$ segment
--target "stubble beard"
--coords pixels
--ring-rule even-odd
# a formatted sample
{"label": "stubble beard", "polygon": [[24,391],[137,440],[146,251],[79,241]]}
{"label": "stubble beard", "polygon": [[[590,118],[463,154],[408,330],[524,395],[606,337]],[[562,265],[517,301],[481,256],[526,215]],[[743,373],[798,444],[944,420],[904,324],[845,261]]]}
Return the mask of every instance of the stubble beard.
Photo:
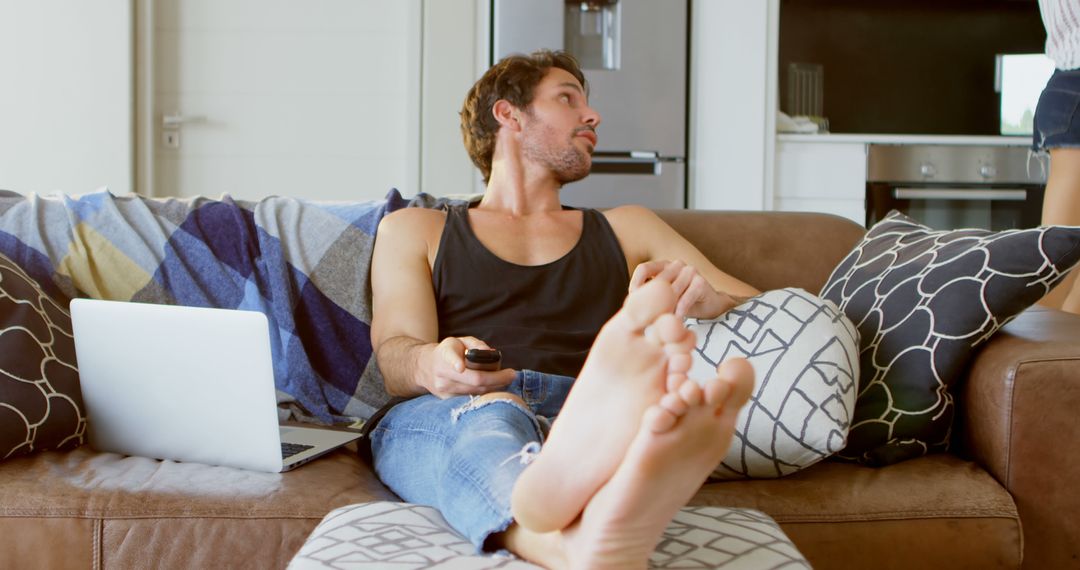
{"label": "stubble beard", "polygon": [[564,146],[557,147],[547,141],[557,140],[558,135],[550,126],[539,124],[536,129],[530,129],[525,136],[522,146],[524,157],[529,160],[545,166],[553,173],[561,186],[583,179],[590,173],[591,159],[589,155],[575,146],[573,142],[576,133],[572,135]]}

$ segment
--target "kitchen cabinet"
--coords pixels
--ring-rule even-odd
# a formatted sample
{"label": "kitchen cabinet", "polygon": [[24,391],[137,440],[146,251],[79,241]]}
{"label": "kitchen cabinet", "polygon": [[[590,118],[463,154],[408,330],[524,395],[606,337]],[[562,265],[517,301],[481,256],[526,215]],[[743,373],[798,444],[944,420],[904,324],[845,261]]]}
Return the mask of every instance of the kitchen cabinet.
{"label": "kitchen cabinet", "polygon": [[781,135],[776,145],[773,209],[783,211],[803,211],[826,212],[849,218],[861,225],[865,223],[865,197],[867,154],[867,145],[862,142],[825,143],[814,140],[787,140]]}

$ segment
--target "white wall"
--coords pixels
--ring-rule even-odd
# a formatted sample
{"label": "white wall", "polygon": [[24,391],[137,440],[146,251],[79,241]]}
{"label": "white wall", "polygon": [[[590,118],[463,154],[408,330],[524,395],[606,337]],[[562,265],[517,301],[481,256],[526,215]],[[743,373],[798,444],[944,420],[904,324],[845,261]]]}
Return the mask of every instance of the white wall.
{"label": "white wall", "polygon": [[488,50],[487,34],[489,13],[487,0],[424,0],[423,23],[421,153],[420,189],[433,195],[462,194],[482,191],[482,181],[464,148],[461,134],[459,113],[467,91],[487,68]]}
{"label": "white wall", "polygon": [[116,194],[132,190],[133,124],[131,0],[0,0],[0,181],[0,188],[25,193],[59,191],[80,194],[106,185]]}
{"label": "white wall", "polygon": [[775,145],[776,69],[776,34],[779,0],[710,0],[693,2],[691,41],[691,86],[689,180],[690,209],[771,210],[772,160]]}

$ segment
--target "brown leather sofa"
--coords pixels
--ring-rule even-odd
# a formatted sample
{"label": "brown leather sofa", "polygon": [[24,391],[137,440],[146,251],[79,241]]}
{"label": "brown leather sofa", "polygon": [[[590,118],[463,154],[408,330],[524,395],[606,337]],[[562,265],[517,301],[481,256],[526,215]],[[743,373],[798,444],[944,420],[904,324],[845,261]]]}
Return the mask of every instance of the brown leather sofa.
{"label": "brown leather sofa", "polygon": [[[1066,568],[1080,564],[1080,455],[1080,318],[1055,311],[1030,308],[981,349],[957,395],[959,406],[954,453],[932,455],[880,469],[827,461],[784,479],[709,483],[693,498],[693,504],[758,508],[774,517],[816,568]],[[287,474],[272,475],[98,453],[85,446],[70,452],[45,452],[0,463],[0,567],[13,568],[272,568],[285,566],[320,519],[335,507],[367,501],[395,500],[351,450],[340,451]],[[722,268],[762,289],[796,286],[816,292],[864,230],[844,219],[819,214],[687,212],[663,212],[664,217]]]}

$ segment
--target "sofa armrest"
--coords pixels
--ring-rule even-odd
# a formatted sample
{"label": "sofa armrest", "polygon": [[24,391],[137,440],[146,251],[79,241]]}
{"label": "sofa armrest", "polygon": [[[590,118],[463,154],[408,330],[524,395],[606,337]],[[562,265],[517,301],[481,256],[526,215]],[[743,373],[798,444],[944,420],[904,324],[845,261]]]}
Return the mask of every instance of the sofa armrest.
{"label": "sofa armrest", "polygon": [[1074,567],[1080,558],[1080,488],[1076,484],[1080,479],[1080,316],[1034,306],[1020,315],[993,337],[974,359],[969,376],[960,393],[958,426],[968,453],[991,473],[1013,496],[1020,514],[1024,533],[1024,567],[1055,568]]}

